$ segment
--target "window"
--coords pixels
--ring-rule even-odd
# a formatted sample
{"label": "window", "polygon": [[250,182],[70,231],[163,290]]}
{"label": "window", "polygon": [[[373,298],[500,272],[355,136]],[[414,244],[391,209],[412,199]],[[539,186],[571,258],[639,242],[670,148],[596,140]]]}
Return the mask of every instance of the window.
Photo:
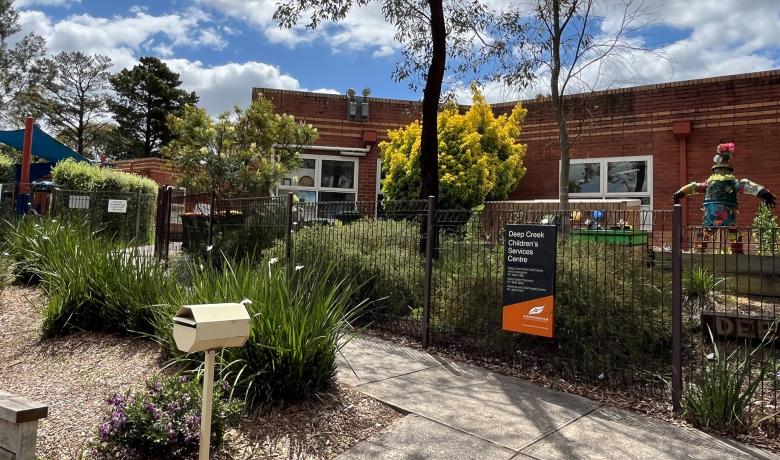
{"label": "window", "polygon": [[643,229],[649,229],[652,224],[651,214],[652,208],[652,156],[637,156],[635,157],[622,157],[579,159],[571,160],[569,175],[569,191],[572,198],[637,199],[641,202],[640,208],[643,212]]}
{"label": "window", "polygon": [[588,162],[576,163],[572,159],[569,172],[569,193],[592,193],[599,194],[601,191],[601,181],[600,177],[601,165],[597,162]]}
{"label": "window", "polygon": [[277,188],[277,194],[285,194],[291,192],[297,196],[301,202],[332,201],[356,201],[357,193],[357,186],[356,182],[358,166],[357,159],[350,159],[320,155],[301,155],[301,165],[283,177]]}

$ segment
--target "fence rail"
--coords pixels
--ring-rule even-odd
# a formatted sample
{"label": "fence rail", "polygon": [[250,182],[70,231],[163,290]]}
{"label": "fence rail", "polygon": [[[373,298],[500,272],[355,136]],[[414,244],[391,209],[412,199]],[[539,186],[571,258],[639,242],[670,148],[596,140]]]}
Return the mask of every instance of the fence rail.
{"label": "fence rail", "polygon": [[[291,268],[324,260],[334,265],[337,275],[356,280],[361,287],[356,300],[372,299],[371,315],[366,318],[376,328],[417,339],[423,344],[459,350],[478,358],[497,359],[506,364],[536,373],[609,387],[630,395],[670,400],[677,411],[688,387],[713,363],[714,346],[725,352],[740,347],[757,347],[766,336],[771,339],[752,357],[750,375],[761,380],[750,410],[761,417],[763,430],[778,431],[777,402],[778,365],[774,342],[780,299],[780,258],[776,228],[744,227],[713,230],[694,225],[682,226],[679,209],[649,211],[619,208],[560,210],[506,202],[488,203],[481,209],[438,209],[433,199],[416,201],[298,202],[292,197],[222,198],[211,193],[191,195],[164,188],[156,199],[143,196],[135,209],[127,196],[128,211],[121,217],[109,215],[106,200],[123,198],[90,196],[90,212],[100,209],[99,227],[116,218],[116,227],[138,230],[131,208],[145,215],[156,207],[156,256],[166,258],[173,243],[189,254],[220,264],[219,253],[231,258],[251,257],[266,265],[274,259]],[[507,332],[502,327],[506,224],[556,224],[558,228],[555,317],[556,331],[553,339]],[[56,191],[49,196],[49,215],[81,210],[78,192]],[[5,186],[0,198],[0,210],[15,199]]]}

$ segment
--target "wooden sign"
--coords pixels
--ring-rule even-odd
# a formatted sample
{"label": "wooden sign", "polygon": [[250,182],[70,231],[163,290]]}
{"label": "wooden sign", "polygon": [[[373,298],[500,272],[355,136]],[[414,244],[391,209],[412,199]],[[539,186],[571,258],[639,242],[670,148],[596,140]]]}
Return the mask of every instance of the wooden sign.
{"label": "wooden sign", "polygon": [[502,326],[504,330],[548,337],[554,337],[554,306],[557,241],[557,227],[553,225],[510,224],[506,226],[505,233],[503,308],[503,317]]}
{"label": "wooden sign", "polygon": [[[715,338],[747,339],[761,341],[772,328],[774,319],[709,311],[700,313],[705,337],[705,340],[709,340],[709,329]],[[777,338],[776,331],[771,339]]]}

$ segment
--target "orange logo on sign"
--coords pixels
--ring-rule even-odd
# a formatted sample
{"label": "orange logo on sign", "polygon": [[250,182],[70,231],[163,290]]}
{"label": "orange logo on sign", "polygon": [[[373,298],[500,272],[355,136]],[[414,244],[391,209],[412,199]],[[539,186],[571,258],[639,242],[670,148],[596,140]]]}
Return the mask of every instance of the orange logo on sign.
{"label": "orange logo on sign", "polygon": [[503,322],[502,329],[509,331],[518,332],[542,336],[550,338],[554,336],[554,296],[549,296],[505,306],[503,309]]}

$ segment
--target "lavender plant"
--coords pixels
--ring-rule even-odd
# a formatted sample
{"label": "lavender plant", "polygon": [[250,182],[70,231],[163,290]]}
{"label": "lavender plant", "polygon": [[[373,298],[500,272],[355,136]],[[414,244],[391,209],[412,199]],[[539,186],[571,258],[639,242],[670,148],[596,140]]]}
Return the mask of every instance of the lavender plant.
{"label": "lavender plant", "polygon": [[[97,438],[88,445],[89,457],[96,459],[187,459],[196,457],[200,439],[201,396],[199,383],[184,376],[176,376],[159,379],[148,380],[145,390],[112,395],[107,402],[109,407],[105,417],[99,426]],[[217,385],[214,396],[211,435],[212,448],[216,449],[222,444],[226,430],[238,424],[243,408],[243,402],[229,399],[230,387],[224,382]]]}

